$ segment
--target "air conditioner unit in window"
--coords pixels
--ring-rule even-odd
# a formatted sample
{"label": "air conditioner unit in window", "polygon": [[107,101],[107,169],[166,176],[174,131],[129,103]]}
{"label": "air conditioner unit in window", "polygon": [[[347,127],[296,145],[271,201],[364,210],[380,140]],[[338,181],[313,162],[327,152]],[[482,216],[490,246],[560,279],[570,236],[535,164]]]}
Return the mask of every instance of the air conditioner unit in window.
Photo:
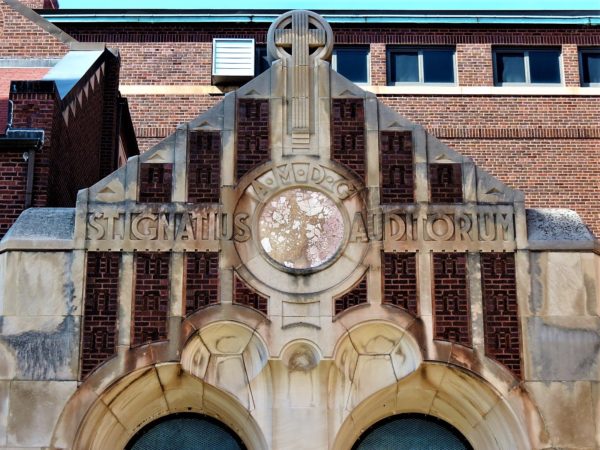
{"label": "air conditioner unit in window", "polygon": [[234,83],[240,81],[245,81],[255,76],[255,44],[254,39],[239,39],[217,38],[213,39],[212,80],[214,84],[227,83]]}

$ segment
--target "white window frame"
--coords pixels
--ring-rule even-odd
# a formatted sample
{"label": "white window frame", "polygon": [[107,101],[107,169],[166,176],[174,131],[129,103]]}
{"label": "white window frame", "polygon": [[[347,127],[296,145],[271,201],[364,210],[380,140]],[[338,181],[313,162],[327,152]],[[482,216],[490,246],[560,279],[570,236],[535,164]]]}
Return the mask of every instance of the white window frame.
{"label": "white window frame", "polygon": [[361,86],[367,86],[371,85],[371,54],[369,45],[341,45],[333,48],[331,67],[337,72],[337,50],[349,50],[358,49],[367,51],[367,57],[366,61],[367,67],[367,83],[358,82],[354,84]]}
{"label": "white window frame", "polygon": [[[457,64],[456,47],[452,46],[411,47],[398,46],[394,46],[387,49],[386,54],[386,77],[387,85],[392,86],[420,85],[437,86],[458,86],[458,73]],[[452,51],[453,73],[454,82],[424,82],[424,74],[423,51],[442,50]],[[410,52],[417,53],[418,65],[418,72],[419,80],[404,82],[391,80],[391,55],[396,52]]]}
{"label": "white window frame", "polygon": [[584,47],[578,49],[578,60],[579,68],[580,86],[585,87],[600,87],[600,83],[585,83],[583,75],[583,62],[582,53],[591,53],[600,54],[600,47]]}
{"label": "white window frame", "polygon": [[[563,52],[561,47],[498,47],[492,49],[493,57],[493,67],[494,85],[499,87],[506,86],[533,86],[556,87],[564,86]],[[529,55],[529,51],[540,52],[554,52],[558,51],[559,55],[559,71],[560,81],[557,83],[540,83],[531,81]],[[499,82],[497,58],[498,53],[523,53],[523,57],[525,74],[525,82]]]}

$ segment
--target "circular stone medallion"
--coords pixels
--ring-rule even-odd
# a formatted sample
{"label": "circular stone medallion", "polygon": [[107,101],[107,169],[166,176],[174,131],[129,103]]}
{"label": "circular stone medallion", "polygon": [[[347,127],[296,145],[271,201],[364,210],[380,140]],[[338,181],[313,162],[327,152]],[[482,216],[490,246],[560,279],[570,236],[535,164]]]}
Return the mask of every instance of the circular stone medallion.
{"label": "circular stone medallion", "polygon": [[341,212],[333,200],[320,191],[303,188],[294,188],[282,192],[267,201],[260,214],[258,226],[260,245],[267,255],[274,261],[288,269],[305,270],[314,270],[330,262],[338,253],[344,239],[345,230],[344,219]]}

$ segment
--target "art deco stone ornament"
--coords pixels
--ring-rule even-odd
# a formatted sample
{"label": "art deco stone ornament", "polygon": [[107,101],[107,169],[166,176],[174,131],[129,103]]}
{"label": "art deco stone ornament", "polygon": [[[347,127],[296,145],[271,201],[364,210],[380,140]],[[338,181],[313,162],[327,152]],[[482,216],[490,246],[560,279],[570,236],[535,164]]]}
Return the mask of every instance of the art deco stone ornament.
{"label": "art deco stone ornament", "polygon": [[284,267],[290,269],[318,269],[332,260],[338,252],[345,236],[345,220],[340,210],[332,200],[321,192],[305,188],[292,188],[270,199],[261,211],[259,221],[259,238],[261,246],[269,257]]}
{"label": "art deco stone ornament", "polygon": [[[101,450],[126,447],[134,435],[157,419],[182,412],[208,416],[225,424],[251,450],[348,450],[374,424],[398,414],[427,414],[448,421],[475,449],[524,450],[556,448],[562,440],[548,438],[555,422],[541,419],[544,405],[566,404],[593,417],[589,380],[597,376],[598,337],[590,310],[598,311],[598,257],[583,223],[575,238],[561,232],[542,214],[526,214],[523,196],[475,166],[472,162],[331,69],[328,61],[333,41],[330,27],[315,13],[294,10],[277,19],[269,31],[269,50],[276,60],[270,68],[147,152],[78,195],[76,210],[27,210],[0,244],[0,374],[6,380],[0,390],[0,427],[8,423],[9,447]],[[61,349],[40,359],[39,348]],[[568,448],[597,448],[586,443]],[[577,380],[578,388],[560,380]],[[569,351],[573,341],[580,352]]]}

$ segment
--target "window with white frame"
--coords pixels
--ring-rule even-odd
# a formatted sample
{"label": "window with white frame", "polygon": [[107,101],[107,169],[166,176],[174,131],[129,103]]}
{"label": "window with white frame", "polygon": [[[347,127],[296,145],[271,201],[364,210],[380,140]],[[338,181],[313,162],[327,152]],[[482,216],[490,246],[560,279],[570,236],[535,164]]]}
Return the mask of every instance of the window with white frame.
{"label": "window with white frame", "polygon": [[562,83],[561,64],[561,49],[553,48],[517,49],[506,48],[494,49],[493,55],[494,57],[494,76],[495,84],[499,86],[512,85],[528,85],[533,84],[554,85]]}
{"label": "window with white frame", "polygon": [[387,53],[388,77],[388,85],[416,84],[443,84],[452,85],[457,83],[455,49],[450,47],[412,48],[406,47],[390,48]]}
{"label": "window with white frame", "polygon": [[342,47],[336,47],[333,52],[332,59],[332,68],[351,81],[358,84],[370,84],[370,52],[368,46],[347,46]]}
{"label": "window with white frame", "polygon": [[600,87],[600,48],[589,48],[579,50],[580,73],[581,86],[591,86]]}

